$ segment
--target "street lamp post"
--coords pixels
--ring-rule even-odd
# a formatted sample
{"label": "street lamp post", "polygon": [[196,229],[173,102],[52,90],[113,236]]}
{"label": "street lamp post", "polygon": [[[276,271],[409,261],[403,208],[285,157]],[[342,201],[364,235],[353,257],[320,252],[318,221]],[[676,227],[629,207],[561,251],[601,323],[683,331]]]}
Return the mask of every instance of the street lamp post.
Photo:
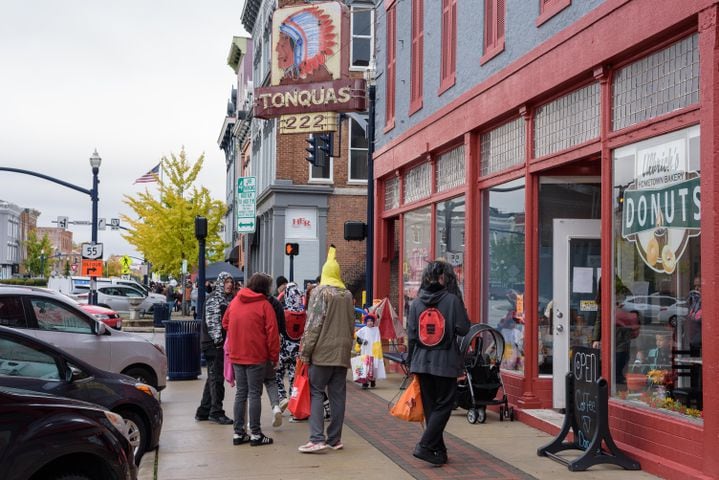
{"label": "street lamp post", "polygon": [[[47,175],[32,171],[11,167],[6,167],[0,166],[0,171],[7,171],[29,175],[44,179],[63,186],[80,192],[89,195],[92,201],[92,240],[95,244],[97,240],[97,228],[98,206],[99,197],[98,196],[98,187],[99,181],[98,176],[101,159],[96,149],[90,159],[93,175],[93,186],[91,190],[58,179]],[[91,289],[88,302],[92,304],[96,304],[95,278],[91,277]]]}
{"label": "street lamp post", "polygon": [[376,91],[374,75],[375,71],[374,62],[373,60],[366,72],[365,76],[368,83],[368,102],[369,100],[367,131],[368,144],[367,163],[367,228],[366,251],[366,263],[365,267],[366,273],[366,307],[372,306],[374,295],[373,289],[374,265],[374,170],[373,162],[375,135],[375,101]]}
{"label": "street lamp post", "polygon": [[[93,185],[90,194],[92,203],[91,236],[91,242],[94,246],[97,242],[98,222],[98,204],[99,200],[98,191],[99,177],[98,179],[99,168],[101,164],[101,158],[98,154],[96,148],[89,160],[92,169],[93,179]],[[97,291],[96,276],[91,274],[90,281],[90,289],[89,302],[92,306],[97,304]]]}

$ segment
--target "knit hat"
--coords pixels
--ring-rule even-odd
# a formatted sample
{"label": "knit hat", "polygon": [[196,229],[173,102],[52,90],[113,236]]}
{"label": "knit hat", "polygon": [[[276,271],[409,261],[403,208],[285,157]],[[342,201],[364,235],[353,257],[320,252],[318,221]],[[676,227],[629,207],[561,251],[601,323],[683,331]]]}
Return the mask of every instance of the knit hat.
{"label": "knit hat", "polygon": [[332,244],[328,251],[327,259],[322,269],[320,285],[328,285],[340,288],[346,288],[341,278],[341,272],[340,267],[336,259],[336,247]]}

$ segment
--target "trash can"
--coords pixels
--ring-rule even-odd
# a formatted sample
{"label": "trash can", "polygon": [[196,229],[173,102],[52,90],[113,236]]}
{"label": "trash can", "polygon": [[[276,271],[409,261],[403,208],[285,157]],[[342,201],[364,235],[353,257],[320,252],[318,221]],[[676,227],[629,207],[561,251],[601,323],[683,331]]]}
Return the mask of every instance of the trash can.
{"label": "trash can", "polygon": [[168,363],[168,376],[169,380],[184,380],[195,379],[201,374],[200,361],[200,322],[195,320],[168,320],[164,322],[165,328],[165,344]]}
{"label": "trash can", "polygon": [[170,314],[169,309],[166,303],[157,303],[153,305],[153,327],[162,327],[164,326],[163,322],[170,320]]}

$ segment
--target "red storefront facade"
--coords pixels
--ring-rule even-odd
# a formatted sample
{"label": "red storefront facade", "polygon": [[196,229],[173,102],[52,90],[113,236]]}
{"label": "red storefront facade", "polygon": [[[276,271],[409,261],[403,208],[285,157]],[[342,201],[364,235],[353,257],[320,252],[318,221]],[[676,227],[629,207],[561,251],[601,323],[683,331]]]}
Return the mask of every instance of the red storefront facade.
{"label": "red storefront facade", "polygon": [[[572,340],[591,344],[599,332],[612,332],[601,336],[602,374],[612,384],[609,408],[611,434],[622,449],[642,462],[642,469],[667,478],[719,478],[719,385],[713,380],[719,364],[719,324],[716,320],[719,304],[713,294],[719,287],[719,267],[714,248],[719,226],[715,211],[719,186],[719,53],[718,2],[711,0],[679,2],[644,0],[608,0],[549,40],[381,146],[375,154],[375,297],[389,296],[404,312],[415,293],[424,259],[440,257],[450,260],[461,279],[470,319],[491,323],[513,340],[511,356],[503,359],[503,381],[520,420],[554,433],[557,429],[526,414],[525,409],[557,408],[555,375],[561,365],[551,356],[562,311],[571,318]],[[567,237],[580,243],[568,243],[567,299],[562,300],[557,276],[563,218],[573,219],[569,228],[590,231]],[[671,359],[664,370],[647,359],[665,340],[671,343]],[[612,272],[614,288],[598,289],[601,272]],[[656,311],[628,307],[632,304],[657,305]],[[637,390],[632,383],[639,374],[644,383]],[[507,318],[521,319],[508,327]]]}

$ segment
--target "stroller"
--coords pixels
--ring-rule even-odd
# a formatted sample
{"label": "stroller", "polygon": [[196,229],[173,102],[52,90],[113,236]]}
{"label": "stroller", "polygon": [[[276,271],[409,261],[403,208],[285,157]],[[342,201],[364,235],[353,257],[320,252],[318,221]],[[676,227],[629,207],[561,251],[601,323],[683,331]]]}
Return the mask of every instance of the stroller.
{"label": "stroller", "polygon": [[[505,419],[514,420],[514,407],[509,407],[506,393],[501,380],[499,368],[504,352],[504,340],[502,334],[491,326],[484,324],[473,324],[467,334],[460,341],[460,352],[463,356],[464,366],[464,374],[458,381],[456,405],[468,411],[467,419],[470,424],[482,423],[486,422],[486,406],[491,405],[500,405],[499,412],[500,422]],[[503,394],[501,399],[496,399],[497,393],[501,387]]]}

